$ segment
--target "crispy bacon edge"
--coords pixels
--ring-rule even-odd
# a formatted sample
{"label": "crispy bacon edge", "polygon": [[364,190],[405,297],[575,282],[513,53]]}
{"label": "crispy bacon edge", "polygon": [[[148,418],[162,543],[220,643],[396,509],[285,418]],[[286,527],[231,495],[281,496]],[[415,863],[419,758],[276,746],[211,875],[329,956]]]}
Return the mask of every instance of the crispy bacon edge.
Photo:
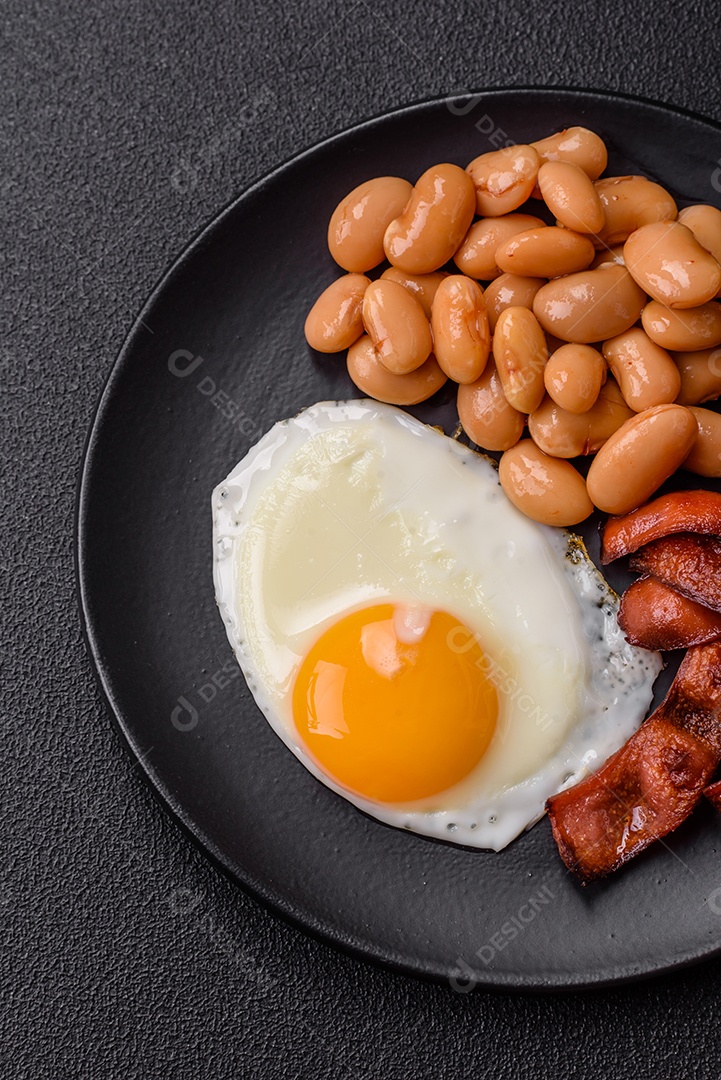
{"label": "crispy bacon edge", "polygon": [[632,556],[629,563],[631,569],[655,578],[684,596],[712,610],[721,611],[721,539],[715,536],[684,533],[661,538],[646,545]]}
{"label": "crispy bacon edge", "polygon": [[689,648],[664,701],[624,745],[594,774],[552,797],[545,803],[561,858],[583,885],[608,875],[680,825],[692,811],[721,760],[721,642]]}
{"label": "crispy bacon edge", "polygon": [[711,491],[698,489],[676,492],[660,496],[640,508],[622,516],[609,518],[604,527],[601,554],[601,563],[606,564],[620,557],[636,551],[647,543],[674,533],[685,532],[721,535],[721,494]]}

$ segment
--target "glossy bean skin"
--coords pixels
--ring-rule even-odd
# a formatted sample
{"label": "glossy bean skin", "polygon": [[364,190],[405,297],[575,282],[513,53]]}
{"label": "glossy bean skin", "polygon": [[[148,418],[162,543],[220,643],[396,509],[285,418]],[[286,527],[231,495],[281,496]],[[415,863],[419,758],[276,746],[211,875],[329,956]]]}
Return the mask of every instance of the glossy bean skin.
{"label": "glossy bean skin", "polygon": [[495,253],[497,265],[505,272],[523,276],[552,278],[584,270],[594,260],[595,250],[589,238],[566,228],[544,226],[517,234],[501,245]]}
{"label": "glossy bean skin", "polygon": [[421,305],[410,292],[396,282],[380,279],[368,285],[363,298],[362,313],[364,327],[372,341],[380,360],[389,371],[398,375],[407,374],[421,366],[425,362],[432,350],[432,337],[429,323]]}
{"label": "glossy bean skin", "polygon": [[638,319],[646,303],[646,295],[624,267],[614,264],[569,275],[549,282],[535,296],[533,310],[545,331],[565,341],[586,344],[612,337],[630,328]]}
{"label": "glossy bean skin", "polygon": [[411,196],[412,186],[409,182],[398,177],[378,177],[365,182],[354,189],[338,204],[331,217],[328,230],[328,245],[331,255],[340,266],[351,272],[365,272],[380,264],[385,258],[383,244],[384,234],[390,222],[402,213]]}
{"label": "glossy bean skin", "polygon": [[526,201],[535,187],[540,161],[538,154],[532,146],[517,144],[512,146],[480,155],[468,165],[467,171],[474,184],[476,195],[476,212],[483,217],[496,217],[515,210]]}
{"label": "glossy bean skin", "polygon": [[716,348],[690,352],[673,352],[672,357],[679,371],[680,379],[680,388],[676,403],[688,406],[695,405],[718,398],[721,394],[721,349]]}
{"label": "glossy bean skin", "polygon": [[586,413],[596,402],[602,387],[607,377],[607,369],[602,355],[595,349],[588,345],[580,344],[567,344],[560,347],[550,356],[544,372],[544,383],[547,393],[554,402],[566,411],[576,414]]}
{"label": "glossy bean skin", "polygon": [[709,205],[698,204],[687,207],[680,211],[677,220],[691,230],[702,247],[721,263],[721,210]]}
{"label": "glossy bean skin", "polygon": [[542,228],[545,224],[541,219],[531,215],[510,213],[499,217],[481,219],[472,225],[454,256],[454,262],[461,272],[482,281],[491,281],[503,273],[496,263],[496,250],[514,235],[535,228]]}
{"label": "glossy bean skin", "polygon": [[595,505],[604,512],[616,515],[627,513],[644,503],[683,462],[691,450],[698,432],[697,420],[689,409],[673,404],[663,404],[637,414],[614,433],[598,452],[590,467],[587,478],[588,494]]}
{"label": "glossy bean skin", "polygon": [[347,370],[353,382],[363,394],[380,401],[399,406],[413,405],[428,399],[444,385],[447,379],[432,353],[420,367],[408,374],[399,375],[391,373],[381,361],[369,336],[365,335],[349,348],[347,358]]}
{"label": "glossy bean skin", "polygon": [[538,185],[544,201],[557,220],[567,228],[579,233],[599,233],[605,224],[605,215],[597,191],[588,175],[577,165],[570,162],[558,161],[550,161],[542,164],[538,174]]}
{"label": "glossy bean skin", "polygon": [[427,318],[430,319],[432,304],[436,292],[443,279],[448,276],[446,272],[439,271],[423,275],[409,275],[395,267],[389,267],[381,274],[381,279],[390,280],[400,284],[418,300],[422,307]]}
{"label": "glossy bean skin", "polygon": [[585,413],[575,414],[560,407],[550,397],[546,397],[539,407],[528,419],[529,432],[535,443],[549,456],[564,458],[573,458],[597,452],[614,432],[635,415],[625,402],[617,385],[613,379],[607,379],[594,405]]}
{"label": "glossy bean skin", "polygon": [[697,240],[690,228],[676,221],[655,223],[643,226],[630,235],[624,246],[624,262],[630,273],[647,294],[666,306],[676,309],[697,307],[715,297],[721,288],[721,267],[717,261]]}
{"label": "glossy bean skin", "polygon": [[475,208],[475,188],[467,172],[452,164],[444,163],[428,169],[417,181],[405,210],[388,225],[384,238],[385,254],[391,264],[410,275],[427,274],[437,270],[452,257],[470,227]]}
{"label": "glossy bean skin", "polygon": [[595,269],[613,264],[624,266],[623,245],[618,245],[608,248],[603,248],[599,251],[591,264],[590,269]]}
{"label": "glossy bean skin", "polygon": [[525,307],[510,307],[503,311],[497,321],[493,339],[493,355],[504,392],[510,405],[522,413],[530,413],[538,407],[544,395],[544,371],[548,358],[548,351],[545,336],[534,314]]}
{"label": "glossy bean skin", "polygon": [[594,132],[579,126],[575,126],[553,134],[546,138],[536,141],[531,144],[536,150],[542,162],[568,162],[581,168],[591,180],[597,179],[607,166],[608,154],[603,140]]}
{"label": "glossy bean skin", "polygon": [[532,440],[526,438],[504,453],[499,464],[499,480],[505,493],[514,506],[527,516],[543,524],[564,527],[575,525],[586,519],[593,511],[594,507],[588,495],[583,477],[569,462],[545,455]]}
{"label": "glossy bean skin", "polygon": [[696,474],[706,477],[721,477],[721,415],[713,410],[691,407],[690,411],[697,421],[698,431],[690,452],[682,464],[684,468]]}
{"label": "glossy bean skin", "polygon": [[484,292],[487,308],[491,333],[495,332],[496,323],[502,311],[509,307],[515,306],[525,307],[531,310],[535,296],[541,287],[547,283],[545,278],[522,277],[510,274],[503,274],[489,283]]}
{"label": "glossy bean skin", "polygon": [[490,351],[490,331],[487,311],[483,291],[475,281],[463,275],[450,275],[440,285],[433,301],[431,321],[434,353],[441,368],[448,377],[461,384],[473,383],[479,378],[485,367]]}
{"label": "glossy bean skin", "polygon": [[367,288],[371,283],[369,278],[358,274],[348,274],[334,281],[318,298],[307,316],[304,329],[306,340],[312,348],[325,353],[332,353],[346,349],[363,334],[362,310],[363,298]]}
{"label": "glossy bean skin", "polygon": [[677,206],[670,194],[662,187],[642,176],[606,177],[596,182],[595,187],[604,211],[605,223],[595,241],[597,248],[603,249],[625,242],[632,233],[642,226],[650,223],[674,220],[677,215]]}
{"label": "glossy bean skin", "polygon": [[619,386],[626,402],[635,412],[640,412],[657,405],[675,402],[681,387],[681,379],[679,371],[670,354],[651,340],[641,328],[634,327],[624,333],[608,340],[603,345],[603,354],[613,375]]}
{"label": "glossy bean skin", "polygon": [[679,310],[672,310],[653,300],[644,307],[641,318],[644,330],[651,339],[667,351],[693,351],[716,348],[721,342],[721,304],[712,301],[695,308]]}
{"label": "glossy bean skin", "polygon": [[523,433],[525,425],[525,416],[516,410],[508,403],[493,359],[490,358],[480,378],[475,383],[458,385],[457,408],[462,427],[471,440],[481,448],[490,451],[505,451],[517,443]]}

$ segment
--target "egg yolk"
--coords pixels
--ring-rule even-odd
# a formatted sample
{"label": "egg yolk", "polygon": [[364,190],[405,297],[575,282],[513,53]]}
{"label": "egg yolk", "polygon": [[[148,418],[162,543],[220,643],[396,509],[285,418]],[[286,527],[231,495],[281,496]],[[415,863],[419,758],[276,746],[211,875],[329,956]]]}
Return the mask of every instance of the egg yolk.
{"label": "egg yolk", "polygon": [[432,796],[459,782],[477,765],[492,738],[497,718],[497,694],[487,672],[484,654],[470,631],[448,612],[434,611],[426,624],[408,633],[398,619],[403,610],[389,604],[370,607],[345,616],[323,633],[301,664],[293,688],[293,717],[303,744],[322,772],[352,793],[379,802],[409,802]]}

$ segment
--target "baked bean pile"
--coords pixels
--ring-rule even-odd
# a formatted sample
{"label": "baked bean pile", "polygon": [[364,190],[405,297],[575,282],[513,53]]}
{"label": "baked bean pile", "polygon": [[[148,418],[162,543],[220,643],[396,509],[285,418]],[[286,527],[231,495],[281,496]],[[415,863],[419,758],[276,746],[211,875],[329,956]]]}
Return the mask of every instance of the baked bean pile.
{"label": "baked bean pile", "polygon": [[[533,143],[481,154],[464,169],[448,162],[430,167],[414,185],[399,177],[378,177],[358,186],[338,205],[329,222],[328,243],[332,257],[346,273],[325,290],[308,314],[304,332],[311,347],[325,353],[346,350],[350,378],[366,396],[403,407],[428,399],[449,379],[458,384],[457,403],[461,426],[478,447],[501,454],[499,481],[515,506],[537,521],[562,526],[578,524],[597,508],[612,514],[623,514],[644,502],[681,465],[703,476],[721,476],[721,415],[697,406],[721,395],[721,210],[701,204],[680,210],[665,188],[643,176],[602,177],[608,153],[599,135],[578,126]],[[556,223],[550,225],[523,205],[534,199],[543,203]],[[569,459],[594,454],[586,480]],[[386,261],[391,265],[373,280],[367,275]]]}

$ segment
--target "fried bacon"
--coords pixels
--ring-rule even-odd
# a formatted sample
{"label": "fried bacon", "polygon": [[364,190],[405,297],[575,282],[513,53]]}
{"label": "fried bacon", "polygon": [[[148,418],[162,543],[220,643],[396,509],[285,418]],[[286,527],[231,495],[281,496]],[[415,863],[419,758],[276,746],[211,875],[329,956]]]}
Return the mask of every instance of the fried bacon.
{"label": "fried bacon", "polygon": [[622,556],[636,551],[643,546],[662,537],[682,532],[717,535],[721,535],[721,494],[705,490],[693,490],[672,493],[658,497],[640,508],[622,516],[609,518],[604,529],[601,556],[602,563],[606,564]]}
{"label": "fried bacon", "polygon": [[714,806],[717,810],[721,810],[721,780],[719,780],[705,788],[703,793],[706,797]]}
{"label": "fried bacon", "polygon": [[721,611],[721,538],[682,534],[675,536],[668,536],[650,543],[633,555],[630,561],[630,568],[653,577],[692,600],[716,611]]}
{"label": "fried bacon", "polygon": [[630,644],[651,650],[673,650],[711,642],[721,639],[721,614],[691,600],[654,578],[644,577],[633,583],[623,594],[618,614],[618,622]]}
{"label": "fried bacon", "polygon": [[546,805],[562,861],[586,884],[617,869],[652,843],[678,827],[693,809],[721,760],[721,642],[689,649],[663,702],[621,749],[608,760],[598,772],[548,800]]}

